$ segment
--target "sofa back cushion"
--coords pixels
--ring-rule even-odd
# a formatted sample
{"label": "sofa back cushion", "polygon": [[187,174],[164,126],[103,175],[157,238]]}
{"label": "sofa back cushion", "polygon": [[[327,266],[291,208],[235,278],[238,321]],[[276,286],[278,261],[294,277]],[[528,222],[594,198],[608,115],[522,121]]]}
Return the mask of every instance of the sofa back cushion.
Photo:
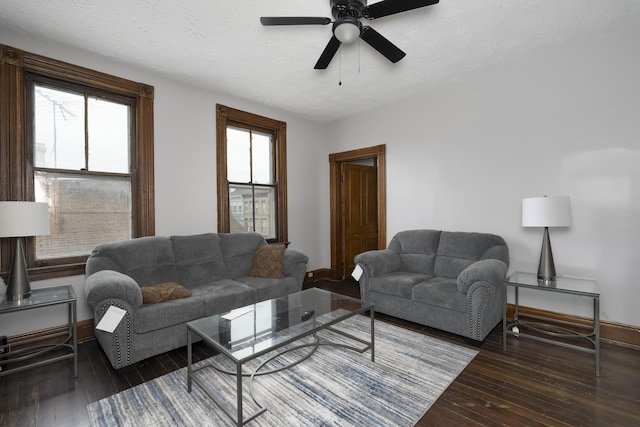
{"label": "sofa back cushion", "polygon": [[427,274],[433,277],[434,273],[434,267],[440,239],[441,231],[435,230],[406,230],[396,234],[389,244],[388,249],[394,251],[399,254],[402,264],[400,270],[411,272]]}
{"label": "sofa back cushion", "polygon": [[220,234],[208,233],[204,234],[183,236],[171,236],[170,238],[173,244],[173,248],[177,271],[182,285],[188,288],[228,277],[225,265],[221,243]]}
{"label": "sofa back cushion", "polygon": [[87,261],[86,268],[87,276],[102,270],[113,270],[125,274],[133,279],[140,285],[151,285],[164,282],[178,281],[178,275],[176,269],[171,240],[166,237],[155,236],[151,237],[145,237],[124,241],[99,245],[92,252]]}
{"label": "sofa back cushion", "polygon": [[218,234],[223,256],[227,278],[234,278],[248,276],[251,269],[253,258],[257,247],[268,244],[260,233],[250,232],[242,233]]}
{"label": "sofa back cushion", "polygon": [[508,248],[503,238],[496,235],[483,233],[461,232],[449,232],[443,231],[441,235],[434,267],[435,276],[455,279],[468,266],[477,261],[485,259],[498,259],[509,265]]}

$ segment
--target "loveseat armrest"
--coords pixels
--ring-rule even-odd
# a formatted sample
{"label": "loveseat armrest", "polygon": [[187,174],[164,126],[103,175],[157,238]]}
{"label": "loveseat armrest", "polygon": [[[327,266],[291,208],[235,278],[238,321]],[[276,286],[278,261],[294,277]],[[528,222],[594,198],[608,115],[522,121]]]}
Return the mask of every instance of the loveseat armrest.
{"label": "loveseat armrest", "polygon": [[122,273],[112,270],[101,270],[89,276],[85,280],[84,292],[88,304],[93,308],[97,307],[101,301],[109,299],[119,299],[127,302],[133,309],[141,306],[143,301],[140,287],[134,279]]}
{"label": "loveseat armrest", "polygon": [[361,264],[361,266],[369,276],[379,276],[391,272],[399,270],[401,266],[401,260],[399,254],[394,251],[387,249],[375,250],[369,251],[359,254],[354,258],[355,264]]}
{"label": "loveseat armrest", "polygon": [[309,259],[307,255],[295,250],[287,248],[284,253],[284,272],[286,276],[294,276],[297,271],[299,264],[307,264]]}
{"label": "loveseat armrest", "polygon": [[485,259],[473,263],[460,273],[457,279],[457,288],[461,293],[466,294],[474,283],[481,281],[497,286],[502,286],[506,278],[507,266],[503,261],[492,259]]}

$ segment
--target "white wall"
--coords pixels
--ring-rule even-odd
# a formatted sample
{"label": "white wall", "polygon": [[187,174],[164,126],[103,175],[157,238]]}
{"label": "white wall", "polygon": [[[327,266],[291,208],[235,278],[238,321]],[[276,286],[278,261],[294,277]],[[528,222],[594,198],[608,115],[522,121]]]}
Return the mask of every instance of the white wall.
{"label": "white wall", "polygon": [[[155,86],[154,104],[156,235],[164,235],[215,232],[217,225],[215,130],[215,107],[217,103],[287,122],[287,144],[289,239],[292,243],[290,247],[309,255],[308,269],[324,268],[330,264],[328,236],[329,230],[328,207],[318,202],[318,195],[328,183],[328,179],[320,181],[317,177],[327,174],[328,161],[324,153],[324,126],[298,117],[290,113],[270,108],[244,100],[218,94],[175,81],[98,56],[64,46],[48,43],[0,29],[0,43],[143,83]],[[29,313],[16,313],[0,317],[0,335],[14,335],[66,323],[66,308],[61,306]],[[83,294],[83,276],[32,282],[32,289],[72,283],[78,297],[78,320],[93,318]],[[325,243],[317,244],[320,235]]]}
{"label": "white wall", "polygon": [[[640,312],[638,308],[638,266],[640,262],[640,58],[636,51],[640,33],[611,35],[564,48],[531,53],[526,61],[479,71],[454,85],[335,123],[330,151],[339,152],[361,147],[387,144],[387,197],[388,239],[402,229],[430,228],[454,231],[481,231],[502,235],[509,245],[511,258],[510,270],[537,272],[543,230],[521,228],[521,200],[525,197],[548,195],[567,195],[571,197],[574,225],[567,229],[551,229],[551,240],[558,274],[597,278],[601,288],[601,319],[640,326]],[[522,304],[557,311],[589,316],[593,309],[590,300],[576,301],[556,295],[527,293],[521,300]]]}

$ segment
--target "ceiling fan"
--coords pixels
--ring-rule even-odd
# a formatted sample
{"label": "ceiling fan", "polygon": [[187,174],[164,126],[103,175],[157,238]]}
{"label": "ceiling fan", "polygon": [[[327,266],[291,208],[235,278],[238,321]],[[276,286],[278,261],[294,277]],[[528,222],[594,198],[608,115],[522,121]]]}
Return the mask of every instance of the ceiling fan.
{"label": "ceiling fan", "polygon": [[331,18],[319,17],[260,17],[261,24],[265,26],[296,25],[326,25],[333,23],[333,35],[314,67],[316,69],[326,69],[342,43],[351,43],[360,38],[371,46],[393,63],[399,62],[406,54],[400,49],[372,28],[361,23],[360,18],[371,20],[418,8],[436,4],[440,0],[384,0],[368,6],[366,0],[330,0],[334,22]]}

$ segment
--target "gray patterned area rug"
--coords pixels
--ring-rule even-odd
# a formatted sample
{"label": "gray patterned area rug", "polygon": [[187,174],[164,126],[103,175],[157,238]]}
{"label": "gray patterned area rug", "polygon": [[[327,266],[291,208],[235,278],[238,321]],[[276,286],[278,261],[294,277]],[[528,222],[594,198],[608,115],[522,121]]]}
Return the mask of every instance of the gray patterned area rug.
{"label": "gray patterned area rug", "polygon": [[[370,354],[332,346],[321,346],[310,358],[291,368],[272,374],[255,377],[252,385],[254,398],[268,410],[246,425],[250,426],[413,426],[474,357],[477,351],[406,330],[377,320],[375,326],[375,363],[371,362]],[[194,383],[191,393],[187,393],[186,367],[158,378],[88,405],[87,409],[92,426],[225,426],[233,424],[223,411]],[[235,405],[235,376],[226,375],[209,368],[196,372],[209,388],[219,391],[219,395]],[[340,329],[369,340],[370,318],[363,316],[356,316],[338,325]],[[290,351],[271,362],[264,368],[276,368],[298,359],[309,349]],[[324,342],[345,343],[345,338],[328,330],[319,334]],[[257,409],[249,397],[249,385],[245,382],[243,405],[248,414]],[[223,363],[220,355],[197,364]]]}

